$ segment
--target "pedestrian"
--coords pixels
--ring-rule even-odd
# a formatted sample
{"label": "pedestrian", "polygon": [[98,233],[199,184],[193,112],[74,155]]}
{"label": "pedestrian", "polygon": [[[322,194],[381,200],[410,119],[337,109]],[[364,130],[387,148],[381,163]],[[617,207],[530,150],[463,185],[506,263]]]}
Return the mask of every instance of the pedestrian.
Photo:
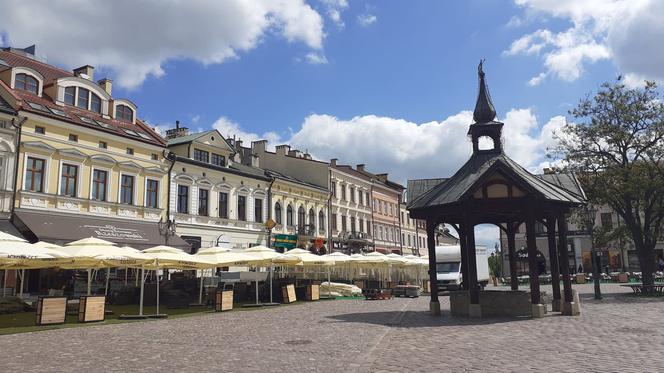
{"label": "pedestrian", "polygon": [[664,259],[661,254],[658,259],[658,267],[660,272],[664,272]]}

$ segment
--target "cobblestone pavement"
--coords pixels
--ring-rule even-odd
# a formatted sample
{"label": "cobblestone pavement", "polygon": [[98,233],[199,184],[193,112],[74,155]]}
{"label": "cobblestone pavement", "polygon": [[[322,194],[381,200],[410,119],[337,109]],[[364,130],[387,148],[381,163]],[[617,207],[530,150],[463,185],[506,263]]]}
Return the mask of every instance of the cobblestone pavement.
{"label": "cobblestone pavement", "polygon": [[615,285],[604,285],[603,290],[608,293],[602,301],[592,300],[592,285],[580,285],[582,315],[578,317],[548,316],[542,319],[496,319],[486,320],[450,318],[447,298],[441,296],[442,318],[428,315],[428,298],[375,301],[350,300],[324,301],[252,311],[213,314],[146,322],[91,326],[14,335],[0,336],[0,371],[139,371],[298,372],[351,372],[490,371],[494,372],[531,371],[570,371],[647,372],[664,371],[661,349],[664,344],[664,299],[639,299],[618,294],[626,290]]}

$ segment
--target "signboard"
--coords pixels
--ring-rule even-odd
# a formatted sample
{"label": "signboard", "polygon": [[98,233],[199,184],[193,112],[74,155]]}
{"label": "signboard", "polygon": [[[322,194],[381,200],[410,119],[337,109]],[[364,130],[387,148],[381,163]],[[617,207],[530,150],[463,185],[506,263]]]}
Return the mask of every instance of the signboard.
{"label": "signboard", "polygon": [[283,248],[289,250],[295,248],[297,243],[297,235],[275,234],[274,237],[274,241],[273,248]]}
{"label": "signboard", "polygon": [[269,230],[273,229],[276,225],[276,222],[272,219],[270,217],[265,224],[266,228]]}
{"label": "signboard", "polygon": [[83,225],[82,227],[92,230],[97,238],[109,240],[136,241],[149,241],[140,230],[135,229],[123,228],[119,227],[109,224],[103,225]]}

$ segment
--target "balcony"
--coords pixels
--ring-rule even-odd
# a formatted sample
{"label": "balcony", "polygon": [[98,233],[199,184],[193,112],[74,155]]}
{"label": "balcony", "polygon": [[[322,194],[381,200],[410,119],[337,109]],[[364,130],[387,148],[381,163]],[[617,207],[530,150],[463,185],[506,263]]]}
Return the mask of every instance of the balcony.
{"label": "balcony", "polygon": [[305,225],[303,226],[298,226],[297,229],[297,233],[298,235],[309,236],[315,236],[316,232],[316,230],[314,226],[309,225]]}

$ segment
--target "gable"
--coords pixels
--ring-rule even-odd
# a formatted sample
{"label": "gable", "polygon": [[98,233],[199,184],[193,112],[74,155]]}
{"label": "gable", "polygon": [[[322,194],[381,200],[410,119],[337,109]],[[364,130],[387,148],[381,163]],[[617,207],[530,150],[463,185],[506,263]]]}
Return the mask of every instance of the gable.
{"label": "gable", "polygon": [[221,150],[225,155],[234,151],[233,149],[224,138],[219,131],[213,130],[201,134],[201,135],[194,139],[193,143],[196,147],[196,145],[208,147],[219,151]]}

